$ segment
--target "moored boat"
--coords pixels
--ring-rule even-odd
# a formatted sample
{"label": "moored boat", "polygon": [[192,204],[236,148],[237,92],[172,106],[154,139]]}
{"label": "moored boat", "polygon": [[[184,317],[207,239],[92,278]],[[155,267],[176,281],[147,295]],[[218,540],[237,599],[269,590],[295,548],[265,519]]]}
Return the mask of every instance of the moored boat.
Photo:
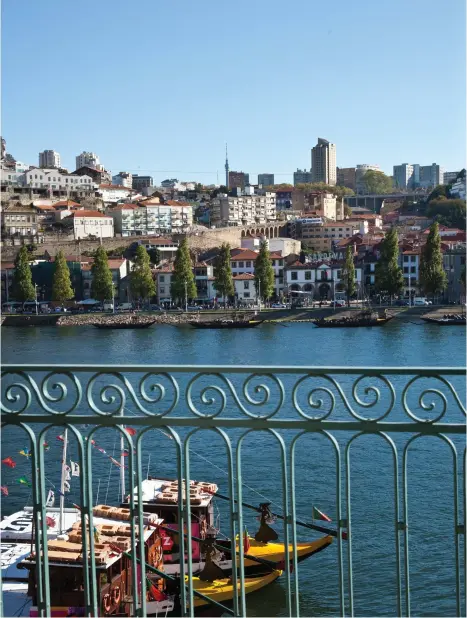
{"label": "moored boat", "polygon": [[190,325],[198,329],[229,329],[248,328],[252,328],[260,325],[264,321],[260,320],[239,320],[217,319],[219,320],[201,321],[193,321],[189,322]]}
{"label": "moored boat", "polygon": [[154,324],[157,321],[153,319],[145,319],[141,317],[137,316],[132,316],[129,321],[124,321],[129,319],[128,318],[120,319],[111,319],[99,322],[92,323],[94,327],[101,329],[137,329],[148,328]]}
{"label": "moored boat", "polygon": [[318,327],[330,328],[341,327],[367,327],[382,326],[395,317],[392,315],[388,315],[385,311],[378,313],[370,311],[365,311],[353,316],[329,319],[322,318],[318,320],[314,320],[313,323]]}
{"label": "moored boat", "polygon": [[427,323],[440,325],[441,326],[466,326],[467,322],[465,314],[444,314],[443,316],[438,318],[421,316],[421,319]]}

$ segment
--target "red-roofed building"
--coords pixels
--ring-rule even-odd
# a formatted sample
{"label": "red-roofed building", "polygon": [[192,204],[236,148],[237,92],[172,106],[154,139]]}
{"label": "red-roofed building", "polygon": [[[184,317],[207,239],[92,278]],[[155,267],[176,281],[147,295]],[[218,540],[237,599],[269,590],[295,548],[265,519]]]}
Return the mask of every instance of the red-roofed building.
{"label": "red-roofed building", "polygon": [[255,276],[251,273],[241,273],[233,276],[233,280],[235,289],[235,295],[237,300],[242,304],[256,304],[258,297],[255,282]]}
{"label": "red-roofed building", "polygon": [[77,239],[83,239],[91,237],[99,238],[112,238],[114,235],[114,223],[113,218],[99,211],[85,210],[79,210],[73,212],[70,216],[73,222],[74,238]]}

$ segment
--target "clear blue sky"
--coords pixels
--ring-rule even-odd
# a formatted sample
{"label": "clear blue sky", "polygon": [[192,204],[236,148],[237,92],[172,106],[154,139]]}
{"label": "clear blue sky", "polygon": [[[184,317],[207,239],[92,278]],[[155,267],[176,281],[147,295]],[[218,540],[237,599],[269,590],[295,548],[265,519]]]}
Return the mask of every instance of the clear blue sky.
{"label": "clear blue sky", "polygon": [[74,170],[75,156],[86,149],[97,153],[108,170],[152,174],[157,182],[169,176],[208,183],[224,180],[224,143],[228,142],[231,169],[249,172],[255,181],[257,172],[276,172],[276,181],[290,181],[295,168],[310,168],[310,150],[319,135],[337,144],[337,166],[346,167],[361,163],[377,163],[389,174],[394,164],[405,162],[425,164],[437,162],[450,171],[462,168],[465,158],[465,0],[335,0],[331,3],[314,0],[236,0],[230,3],[219,0],[82,0],[75,2],[64,0],[3,0],[2,39],[2,133],[12,154],[20,161],[36,165],[39,150],[57,149],[65,166]]}

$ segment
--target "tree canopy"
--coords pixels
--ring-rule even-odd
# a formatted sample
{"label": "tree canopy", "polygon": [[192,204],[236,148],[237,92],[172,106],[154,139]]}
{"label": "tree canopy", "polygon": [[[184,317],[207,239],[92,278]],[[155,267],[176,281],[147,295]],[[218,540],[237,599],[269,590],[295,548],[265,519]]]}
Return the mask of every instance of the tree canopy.
{"label": "tree canopy", "polygon": [[368,194],[382,194],[391,193],[393,190],[393,180],[383,172],[378,170],[367,170],[360,180],[363,183]]}
{"label": "tree canopy", "polygon": [[438,223],[451,227],[459,228],[465,231],[466,227],[466,202],[461,199],[441,199],[429,201],[426,211],[427,216],[435,218]]}
{"label": "tree canopy", "polygon": [[325,183],[321,182],[316,182],[314,183],[300,183],[296,185],[295,189],[304,193],[323,192],[331,193],[333,195],[339,198],[346,196],[354,195],[354,191],[350,188],[338,185],[329,185]]}
{"label": "tree canopy", "polygon": [[146,249],[143,245],[139,245],[136,251],[136,253],[130,276],[130,285],[133,298],[136,298],[143,301],[147,301],[156,294],[156,288],[151,269],[150,262],[150,258]]}
{"label": "tree canopy", "polygon": [[255,268],[254,272],[255,278],[255,286],[258,294],[263,300],[267,300],[274,294],[274,286],[275,276],[274,271],[270,257],[268,245],[266,241],[262,241],[260,245],[260,249],[255,262]]}
{"label": "tree canopy", "polygon": [[356,290],[355,275],[355,269],[352,249],[349,245],[346,250],[346,256],[344,266],[342,270],[341,280],[344,286],[344,289],[346,293],[347,306],[350,306],[350,301],[351,297],[355,294]]}
{"label": "tree canopy", "polygon": [[114,288],[112,274],[108,264],[108,257],[104,248],[101,245],[96,251],[91,269],[92,277],[91,290],[91,294],[93,298],[102,302],[103,301],[113,299],[114,293]]}
{"label": "tree canopy", "polygon": [[432,224],[426,243],[422,249],[420,269],[420,284],[423,291],[427,294],[432,296],[436,296],[442,292],[447,286],[447,277],[443,267],[443,258],[441,250],[441,240],[439,234],[439,224],[436,222]]}
{"label": "tree canopy", "polygon": [[375,287],[380,293],[387,294],[392,298],[400,293],[404,285],[404,279],[402,270],[399,265],[398,260],[399,254],[398,239],[398,235],[395,228],[391,228],[386,234],[380,246],[380,256],[375,268]]}
{"label": "tree canopy", "polygon": [[35,299],[35,289],[32,280],[32,274],[29,262],[29,256],[27,247],[23,245],[20,249],[15,259],[15,265],[12,282],[11,295],[16,301],[20,302],[31,301]]}
{"label": "tree canopy", "polygon": [[150,261],[153,265],[157,265],[160,263],[161,259],[161,252],[155,246],[148,251],[148,256],[149,254]]}
{"label": "tree canopy", "polygon": [[52,299],[61,303],[71,299],[74,297],[74,292],[71,283],[70,272],[63,251],[59,250],[55,257],[55,268],[53,277],[52,294]]}
{"label": "tree canopy", "polygon": [[219,294],[224,298],[224,303],[226,303],[228,298],[235,295],[235,290],[231,268],[231,262],[230,245],[225,243],[221,246],[219,254],[216,259],[214,267],[214,279],[215,277],[214,287]]}
{"label": "tree canopy", "polygon": [[187,239],[185,237],[178,247],[174,264],[174,270],[171,281],[171,294],[173,299],[177,300],[182,304],[185,300],[185,293],[187,299],[192,299],[197,297],[197,290],[195,282]]}
{"label": "tree canopy", "polygon": [[448,185],[440,184],[442,185],[438,185],[432,190],[427,199],[428,204],[432,201],[437,201],[441,198],[447,199],[449,196],[449,185]]}

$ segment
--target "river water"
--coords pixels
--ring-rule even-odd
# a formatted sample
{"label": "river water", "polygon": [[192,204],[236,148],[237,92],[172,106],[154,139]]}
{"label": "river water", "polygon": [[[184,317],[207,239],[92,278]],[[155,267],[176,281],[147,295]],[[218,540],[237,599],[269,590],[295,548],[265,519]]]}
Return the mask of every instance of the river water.
{"label": "river water", "polygon": [[[279,365],[392,367],[415,366],[465,366],[465,329],[412,324],[395,320],[381,328],[339,329],[319,329],[306,322],[285,326],[265,325],[249,330],[196,330],[189,327],[156,326],[148,330],[102,331],[89,327],[2,328],[3,363],[47,363],[229,365]],[[436,438],[428,437],[418,441],[411,451],[408,465],[409,487],[410,558],[412,616],[452,616],[456,615],[452,499],[452,459],[446,445]],[[397,615],[396,598],[393,472],[391,451],[382,439],[375,436],[364,436],[353,443],[351,459],[351,489],[353,550],[354,610],[356,616],[393,616]],[[312,504],[336,520],[335,458],[329,443],[322,437],[315,435],[302,438],[297,448],[296,465],[297,515],[310,522]],[[246,440],[242,450],[244,500],[255,504],[270,499],[276,512],[281,507],[280,454],[275,439],[264,434],[252,434]],[[299,565],[301,616],[337,616],[339,612],[337,547],[333,546]],[[13,456],[17,463],[15,470],[3,467],[2,483],[9,486],[9,497],[3,499],[3,513],[13,512],[31,501],[29,489],[17,483],[19,476],[30,474],[29,462],[17,452],[29,444],[22,430],[9,428],[2,435],[2,457]],[[192,440],[191,477],[218,483],[221,492],[227,493],[225,448],[220,438],[209,432],[202,432]],[[151,475],[176,476],[173,445],[161,434],[153,434],[143,448],[143,461]],[[248,613],[253,616],[286,615],[285,582],[281,579],[247,599]],[[96,500],[110,503],[118,501],[118,468],[97,452],[93,460],[93,484]],[[58,483],[61,445],[53,431],[46,437],[51,446],[46,455],[49,483]],[[110,454],[119,455],[115,432],[102,429],[95,441]],[[218,506],[220,527],[228,534],[228,519],[224,503]],[[253,534],[259,522],[247,511],[243,511],[248,531]],[[316,538],[316,533],[298,528],[300,540]],[[72,479],[71,501],[78,501],[78,480]],[[407,436],[395,435],[396,446],[404,445]],[[76,457],[76,445],[70,440],[71,455]],[[239,432],[232,431],[228,433],[235,442]],[[456,439],[455,443],[461,448],[465,440]],[[396,421],[402,414],[395,408]],[[288,444],[291,436],[283,436]]]}

